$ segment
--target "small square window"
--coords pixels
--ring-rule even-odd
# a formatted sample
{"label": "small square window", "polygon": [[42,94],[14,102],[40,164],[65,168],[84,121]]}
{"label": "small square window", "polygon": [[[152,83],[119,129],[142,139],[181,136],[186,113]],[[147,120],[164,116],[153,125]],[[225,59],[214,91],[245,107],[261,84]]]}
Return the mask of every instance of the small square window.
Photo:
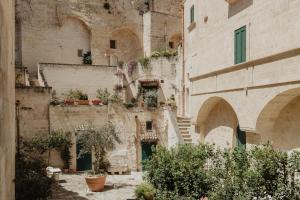
{"label": "small square window", "polygon": [[117,48],[116,44],[116,40],[110,40],[110,48],[112,49],[116,49]]}
{"label": "small square window", "polygon": [[152,128],[153,125],[153,122],[151,121],[146,121],[146,130],[148,131],[152,131],[153,126]]}
{"label": "small square window", "polygon": [[78,55],[78,57],[83,57],[83,49],[78,49],[77,53]]}

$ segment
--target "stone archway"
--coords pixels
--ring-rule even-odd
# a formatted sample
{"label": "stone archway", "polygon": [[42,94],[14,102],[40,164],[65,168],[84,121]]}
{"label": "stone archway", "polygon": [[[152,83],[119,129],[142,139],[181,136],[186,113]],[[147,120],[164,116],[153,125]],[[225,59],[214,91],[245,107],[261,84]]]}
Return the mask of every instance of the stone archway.
{"label": "stone archway", "polygon": [[260,114],[257,120],[256,127],[257,132],[261,135],[261,142],[266,143],[264,142],[270,141],[276,149],[286,150],[290,150],[300,148],[300,88],[288,90],[279,94],[266,104]]}
{"label": "stone archway", "polygon": [[214,143],[217,147],[224,148],[231,148],[235,146],[236,140],[236,132],[238,125],[238,119],[236,113],[230,104],[224,99],[220,97],[212,97],[204,102],[198,114],[197,121],[197,128],[200,133],[202,142],[207,143]]}
{"label": "stone archway", "polygon": [[114,58],[118,61],[122,61],[127,62],[131,60],[134,60],[142,56],[142,52],[143,52],[141,44],[138,37],[136,33],[135,33],[131,30],[127,28],[122,28],[116,30],[112,32],[111,37],[111,41],[114,41],[115,45],[115,48],[110,48],[110,55],[115,57]]}

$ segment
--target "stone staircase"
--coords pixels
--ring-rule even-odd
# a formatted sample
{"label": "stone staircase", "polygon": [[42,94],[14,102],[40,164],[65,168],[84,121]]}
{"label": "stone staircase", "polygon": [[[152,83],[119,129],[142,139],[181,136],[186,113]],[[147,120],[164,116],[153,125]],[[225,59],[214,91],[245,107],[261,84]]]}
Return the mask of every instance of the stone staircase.
{"label": "stone staircase", "polygon": [[180,132],[185,143],[186,144],[192,144],[193,142],[192,143],[192,138],[190,133],[191,123],[191,119],[186,117],[177,117],[177,122]]}

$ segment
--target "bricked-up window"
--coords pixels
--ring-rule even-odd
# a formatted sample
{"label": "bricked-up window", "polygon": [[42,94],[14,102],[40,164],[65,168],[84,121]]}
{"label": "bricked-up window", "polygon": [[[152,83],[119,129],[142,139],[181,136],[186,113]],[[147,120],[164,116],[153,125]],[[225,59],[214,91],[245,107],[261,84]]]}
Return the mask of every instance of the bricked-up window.
{"label": "bricked-up window", "polygon": [[195,17],[195,8],[193,4],[190,9],[190,24],[194,23]]}
{"label": "bricked-up window", "polygon": [[110,48],[112,49],[116,49],[117,47],[116,40],[110,40]]}
{"label": "bricked-up window", "polygon": [[151,121],[146,121],[146,130],[148,131],[152,131],[153,127],[153,122]]}
{"label": "bricked-up window", "polygon": [[77,53],[78,55],[78,57],[83,57],[83,49],[78,49]]}

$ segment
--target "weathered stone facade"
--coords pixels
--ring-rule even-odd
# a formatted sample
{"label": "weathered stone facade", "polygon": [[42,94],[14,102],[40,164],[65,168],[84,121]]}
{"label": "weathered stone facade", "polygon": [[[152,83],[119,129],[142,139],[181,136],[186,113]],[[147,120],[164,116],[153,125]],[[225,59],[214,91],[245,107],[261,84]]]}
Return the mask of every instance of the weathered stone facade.
{"label": "weathered stone facade", "polygon": [[14,82],[15,78],[14,69],[14,1],[10,0],[1,0],[0,3],[0,199],[7,200],[14,200],[14,182],[15,172],[14,168],[15,164],[15,98]]}
{"label": "weathered stone facade", "polygon": [[[299,13],[300,1],[280,1],[238,0],[235,4],[230,4],[226,1],[209,0],[199,1],[190,0],[185,1],[184,40],[186,83],[186,89],[189,93],[186,104],[186,115],[191,116],[196,134],[200,134],[203,142],[214,142],[221,147],[232,147],[236,145],[236,133],[238,124],[241,130],[246,132],[247,144],[257,144],[270,140],[276,148],[287,150],[295,149],[300,147],[299,126],[299,119],[297,112],[299,108],[299,74],[300,52],[299,47],[300,41],[298,36],[300,31],[300,17]],[[245,62],[234,65],[235,49],[235,31],[244,26],[246,31],[245,50]],[[190,12],[194,5],[194,22],[191,23]]]}

